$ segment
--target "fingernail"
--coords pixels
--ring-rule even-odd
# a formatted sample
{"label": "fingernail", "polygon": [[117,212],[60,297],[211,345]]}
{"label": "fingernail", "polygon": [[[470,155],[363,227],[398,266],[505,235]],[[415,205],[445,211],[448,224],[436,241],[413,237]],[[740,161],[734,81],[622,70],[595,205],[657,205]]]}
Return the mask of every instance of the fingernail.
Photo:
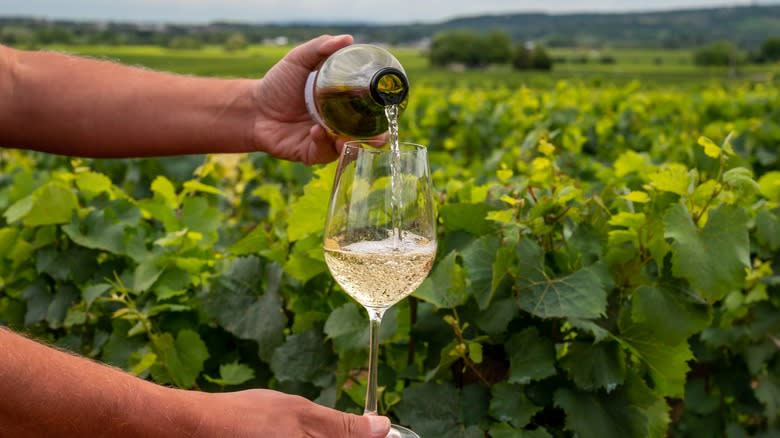
{"label": "fingernail", "polygon": [[368,416],[370,425],[370,429],[372,437],[385,437],[388,431],[390,426],[390,422],[387,417],[379,416],[373,416]]}

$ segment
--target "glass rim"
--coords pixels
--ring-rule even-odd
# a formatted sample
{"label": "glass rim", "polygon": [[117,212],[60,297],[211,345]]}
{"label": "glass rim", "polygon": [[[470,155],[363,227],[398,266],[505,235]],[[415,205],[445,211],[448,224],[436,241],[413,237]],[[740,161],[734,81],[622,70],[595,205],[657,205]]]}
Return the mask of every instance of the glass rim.
{"label": "glass rim", "polygon": [[[390,144],[389,140],[375,139],[364,139],[362,140],[350,140],[344,142],[344,152],[348,149],[359,150],[364,150],[373,153],[385,153],[390,151]],[[398,143],[402,153],[411,153],[423,151],[427,152],[428,148],[426,145],[408,141],[399,141]]]}

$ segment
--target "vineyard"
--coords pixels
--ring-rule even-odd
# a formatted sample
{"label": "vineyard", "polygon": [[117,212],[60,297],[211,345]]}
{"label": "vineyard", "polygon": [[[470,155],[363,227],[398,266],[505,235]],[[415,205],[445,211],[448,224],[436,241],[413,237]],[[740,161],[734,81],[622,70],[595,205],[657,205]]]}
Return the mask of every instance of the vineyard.
{"label": "vineyard", "polygon": [[[380,411],[425,437],[514,438],[777,437],[780,429],[780,82],[707,82],[681,87],[650,86],[642,81],[582,81],[572,77],[533,87],[519,83],[417,81],[413,73],[409,106],[401,118],[401,139],[429,145],[433,183],[437,196],[439,249],[432,273],[415,293],[387,312],[380,337]],[[84,160],[0,148],[0,323],[162,384],[209,391],[267,387],[304,396],[340,410],[362,413],[368,351],[368,316],[333,281],[322,258],[322,231],[335,165],[307,167],[258,154],[131,160]]]}

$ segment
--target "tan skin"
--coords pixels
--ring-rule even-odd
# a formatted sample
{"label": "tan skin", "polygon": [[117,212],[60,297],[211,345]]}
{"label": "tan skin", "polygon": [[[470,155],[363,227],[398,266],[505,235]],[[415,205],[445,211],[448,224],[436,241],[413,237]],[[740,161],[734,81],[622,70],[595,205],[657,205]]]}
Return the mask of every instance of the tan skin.
{"label": "tan skin", "polygon": [[[27,52],[0,46],[0,145],[64,155],[109,158],[262,151],[282,159],[300,161],[308,164],[329,162],[336,159],[343,144],[310,120],[302,96],[307,73],[333,52],[353,42],[351,36],[334,36],[320,36],[293,49],[260,80],[199,78],[156,72],[103,61],[46,52]],[[183,390],[159,386],[103,364],[57,350],[0,327],[0,436],[27,437],[248,437],[378,438],[386,436],[390,426],[387,417],[346,414],[314,403],[302,397],[261,389],[219,394]]]}

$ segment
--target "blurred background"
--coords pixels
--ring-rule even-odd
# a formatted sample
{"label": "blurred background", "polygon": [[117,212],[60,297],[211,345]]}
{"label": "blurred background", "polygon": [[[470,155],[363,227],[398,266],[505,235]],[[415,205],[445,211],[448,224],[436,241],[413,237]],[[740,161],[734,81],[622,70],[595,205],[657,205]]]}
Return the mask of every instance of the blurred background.
{"label": "blurred background", "polygon": [[[236,76],[258,76],[292,45],[323,33],[352,33],[358,41],[395,46],[412,79],[453,80],[452,72],[464,72],[458,79],[471,78],[469,71],[481,71],[477,81],[498,79],[526,83],[551,78],[584,76],[618,80],[641,78],[669,82],[752,75],[756,80],[769,79],[776,70],[766,65],[779,58],[780,1],[735,1],[657,0],[638,3],[626,0],[537,2],[523,1],[372,2],[262,1],[207,1],[203,0],[115,1],[81,0],[67,3],[40,0],[20,2],[5,2],[0,13],[0,43],[27,48],[67,44],[69,51],[103,56],[162,69],[207,75]],[[162,55],[156,48],[177,51]],[[547,75],[516,74],[542,71]],[[269,49],[256,53],[258,46]]]}

